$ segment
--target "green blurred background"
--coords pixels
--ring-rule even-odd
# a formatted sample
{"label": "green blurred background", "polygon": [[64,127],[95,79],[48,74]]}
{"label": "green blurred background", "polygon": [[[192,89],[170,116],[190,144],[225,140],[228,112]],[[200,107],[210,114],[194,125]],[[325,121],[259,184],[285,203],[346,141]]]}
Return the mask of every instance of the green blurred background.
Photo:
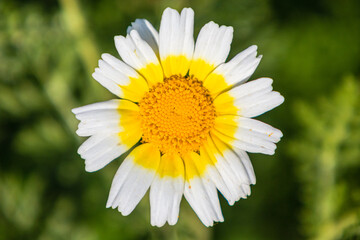
{"label": "green blurred background", "polygon": [[[190,0],[186,1],[146,0],[138,1],[86,0],[0,0],[0,239],[103,239],[268,239],[360,239],[360,6],[360,0],[297,0]],[[285,96],[285,103],[276,109],[258,118],[282,130],[284,135],[274,156],[250,154],[258,178],[249,199],[241,200],[231,207],[220,196],[225,222],[208,229],[202,225],[187,203],[183,200],[178,224],[174,227],[151,228],[149,218],[149,201],[147,195],[130,216],[124,217],[115,210],[104,208],[112,178],[121,162],[116,160],[100,171],[92,174],[85,172],[83,160],[75,152],[83,140],[74,134],[78,123],[70,110],[75,107],[116,98],[90,77],[102,52],[107,52],[117,56],[113,40],[114,35],[124,35],[129,24],[137,18],[146,18],[158,29],[162,12],[168,6],[178,9],[189,6],[195,10],[195,35],[210,20],[234,27],[234,37],[230,57],[254,43],[264,57],[252,79],[265,76],[274,78],[274,88]]]}

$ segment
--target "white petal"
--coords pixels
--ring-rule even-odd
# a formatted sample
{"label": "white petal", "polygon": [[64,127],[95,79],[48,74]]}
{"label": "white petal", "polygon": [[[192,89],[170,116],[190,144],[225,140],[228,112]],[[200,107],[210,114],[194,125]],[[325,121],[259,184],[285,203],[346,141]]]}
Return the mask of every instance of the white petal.
{"label": "white petal", "polygon": [[[224,197],[228,201],[229,205],[233,205],[239,198],[234,194],[237,190],[233,190],[233,184],[229,184],[229,179],[227,175],[225,175],[225,176],[220,173],[221,169],[219,169],[215,166],[211,166],[209,165],[206,170],[206,177],[212,180],[212,181],[216,187]],[[205,154],[203,151],[201,154]]]}
{"label": "white petal", "polygon": [[123,92],[120,86],[115,83],[114,81],[107,77],[101,72],[99,68],[96,68],[94,74],[93,72],[92,77],[108,90],[115,95],[120,97],[121,96],[123,95]]}
{"label": "white petal", "polygon": [[86,137],[89,136],[102,132],[103,133],[118,133],[123,131],[123,130],[119,125],[119,117],[118,119],[101,121],[85,121],[85,120],[79,123],[78,128],[76,132],[78,136]]}
{"label": "white petal", "polygon": [[119,116],[118,112],[117,112],[112,109],[104,109],[106,110],[101,110],[84,112],[77,114],[76,113],[76,118],[80,120],[81,121],[99,121],[115,120],[119,118]]}
{"label": "white petal", "polygon": [[276,148],[275,142],[276,144],[282,136],[281,131],[270,126],[257,120],[244,118],[239,118],[239,126],[238,130],[235,134],[234,137],[249,144],[257,146],[261,149],[255,152],[261,152],[273,155]]}
{"label": "white petal", "polygon": [[[216,67],[220,64],[224,63],[230,51],[230,46],[232,41],[233,33],[233,27],[220,26],[213,22],[209,22],[201,29],[197,39],[193,57],[193,62],[199,61],[204,62],[213,67],[205,69],[206,71],[203,70],[204,66],[197,65],[191,64],[190,73],[195,75],[199,79],[205,79],[208,74]],[[203,69],[197,69],[201,67]]]}
{"label": "white petal", "polygon": [[194,11],[190,8],[184,8],[181,13],[181,15],[174,9],[167,8],[164,12],[161,21],[159,36],[159,49],[160,57],[165,77],[169,77],[173,75],[186,75],[188,71],[193,53],[194,46],[193,33]]}
{"label": "white petal", "polygon": [[[130,82],[129,76],[124,75],[121,71],[117,70],[121,68],[115,68],[111,65],[105,61],[100,59],[98,63],[99,66],[98,71],[100,73],[115,83],[119,85],[128,85]],[[125,63],[124,66],[126,66]]]}
{"label": "white petal", "polygon": [[214,221],[219,222],[224,221],[219,202],[216,188],[213,182],[205,178],[195,177],[190,180],[185,182],[185,187],[184,196],[198,216],[202,223],[207,227],[212,226]]}
{"label": "white petal", "polygon": [[141,38],[136,30],[132,30],[126,37],[120,36],[115,36],[115,44],[118,51],[122,59],[128,64],[135,69],[139,70],[145,66],[150,63],[158,64],[158,60],[154,52],[150,46],[143,40]]}
{"label": "white petal", "polygon": [[109,101],[92,104],[71,110],[76,114],[76,118],[81,121],[78,126],[78,130],[75,132],[80,136],[90,136],[96,134],[115,133],[115,134],[123,131],[124,130],[120,127],[124,124],[120,124],[122,117],[119,110],[128,110],[137,111],[138,108],[137,105],[131,102],[123,100],[111,100]]}
{"label": "white petal", "polygon": [[264,141],[260,139],[256,139],[255,141],[250,141],[247,137],[247,136],[242,137],[242,139],[232,138],[224,134],[219,131],[213,131],[212,134],[226,142],[232,146],[235,147],[239,148],[248,152],[255,153],[261,153],[269,155],[273,155],[276,148],[276,145],[269,142]]}
{"label": "white petal", "polygon": [[151,225],[160,227],[164,225],[167,221],[170,225],[174,225],[177,221],[179,216],[179,210],[180,204],[184,189],[184,165],[183,161],[178,154],[164,154],[161,158],[159,167],[158,167],[156,176],[151,186],[150,193],[151,221]]}
{"label": "white petal", "polygon": [[[85,170],[91,172],[96,171],[102,168],[110,162],[125,152],[137,142],[140,138],[140,134],[136,133],[139,130],[135,122],[131,121],[132,118],[120,114],[124,110],[128,113],[131,111],[137,111],[138,109],[137,105],[131,102],[123,100],[113,100],[104,102],[92,104],[71,110],[76,114],[76,118],[80,120],[76,133],[80,136],[92,136],[79,147],[78,152],[83,159],[85,159]],[[119,133],[124,131],[123,127],[129,127],[129,126],[135,129],[127,128],[127,131],[133,130],[132,137],[125,138],[120,138]],[[128,123],[130,118],[131,124]]]}
{"label": "white petal", "polygon": [[169,8],[164,10],[162,17],[159,34],[160,50],[160,55],[161,59],[165,59],[168,55],[183,55],[191,59],[193,52],[194,47],[193,34],[194,11],[190,8],[184,8],[181,13],[181,16],[176,10]]}
{"label": "white petal", "polygon": [[[235,171],[238,169],[233,169],[231,165],[227,161],[227,159],[223,157],[216,147],[210,138],[204,146],[206,152],[209,156],[213,156],[216,160],[214,162],[217,170],[226,188],[223,185],[221,189],[217,186],[219,190],[224,196],[228,201],[229,204],[232,205],[241,198],[246,198],[247,194],[243,192],[241,188],[242,180],[237,177],[237,173]],[[213,182],[218,185],[214,178]],[[226,189],[228,189],[229,193],[226,192]]]}
{"label": "white petal", "polygon": [[[128,175],[121,187],[116,197],[112,206],[113,208],[118,207],[119,212],[120,212],[125,216],[129,215],[137,205],[143,197],[150,186],[154,176],[154,172],[149,172],[148,170],[136,167],[133,167],[131,171]],[[119,174],[122,174],[121,170]]]}
{"label": "white petal", "polygon": [[203,26],[198,36],[195,47],[193,59],[195,60],[199,58],[202,59],[207,60],[210,64],[217,65],[225,61],[230,51],[230,46],[232,41],[233,29],[232,27],[221,26],[211,21]]}
{"label": "white petal", "polygon": [[98,110],[113,109],[117,109],[119,105],[120,100],[110,100],[108,101],[100,102],[76,108],[72,109],[72,112],[77,115],[78,114],[90,111]]}
{"label": "white petal", "polygon": [[[232,188],[232,184],[228,185],[229,178],[227,174],[224,174],[224,172],[220,173],[222,169],[218,169],[215,164],[217,163],[217,160],[209,147],[209,143],[205,143],[200,149],[200,157],[203,158],[207,159],[207,161],[211,163],[207,165],[205,173],[208,178],[210,178],[215,185],[216,187],[227,200],[230,205],[233,205],[237,199],[237,198],[234,194],[235,191]],[[208,138],[208,142],[209,142],[213,145],[210,138]],[[201,161],[205,163],[206,160]]]}
{"label": "white petal", "polygon": [[[157,170],[146,168],[138,164],[138,162],[145,161],[154,161],[158,164],[160,160],[160,152],[156,150],[149,144],[142,144],[133,150],[133,151],[124,161],[119,168],[113,180],[109,196],[107,203],[107,207],[117,208],[124,216],[130,214],[143,197],[150,186]],[[150,148],[152,152],[148,152]]]}
{"label": "white petal", "polygon": [[221,74],[223,75],[229,85],[235,85],[247,81],[253,73],[257,67],[261,60],[262,56],[256,57],[257,53],[257,46],[252,46],[237,55],[232,59],[228,62],[219,66],[218,68],[214,70],[214,73]]}
{"label": "white petal", "polygon": [[121,100],[113,100],[104,102],[92,104],[78,108],[72,110],[76,114],[76,118],[81,121],[78,126],[78,130],[75,132],[80,136],[90,136],[99,133],[117,133],[122,131],[122,130],[119,124],[120,119],[120,115],[118,109],[121,104]]}
{"label": "white petal", "polygon": [[[212,139],[214,142],[214,144],[218,150],[218,155],[222,156],[226,163],[229,167],[236,178],[236,182],[241,186],[246,185],[255,184],[255,177],[251,162],[249,158],[245,152],[237,149],[236,150],[232,148],[228,145],[216,137],[212,135]],[[247,196],[251,192],[245,192]]]}
{"label": "white petal", "polygon": [[284,99],[278,92],[272,91],[272,79],[266,78],[261,78],[256,80],[255,80],[239,86],[230,90],[229,94],[236,99],[235,100],[234,104],[240,109],[239,113],[245,117],[253,117],[257,116],[278,106],[283,103]]}
{"label": "white petal", "polygon": [[247,153],[244,151],[240,149],[236,148],[232,149],[235,151],[242,164],[245,166],[247,174],[248,175],[250,179],[250,183],[252,184],[256,184],[256,178],[254,170],[250,159]]}
{"label": "white petal", "polygon": [[248,175],[245,167],[239,159],[239,157],[230,149],[228,149],[223,152],[224,159],[225,159],[227,163],[234,172],[237,179],[239,183],[248,185],[252,182],[250,182],[250,178]]}
{"label": "white petal", "polygon": [[236,117],[238,124],[239,122],[239,127],[252,133],[256,136],[258,136],[273,142],[275,143],[279,142],[281,138],[283,135],[281,131],[267,124],[255,119],[251,119],[242,117]]}
{"label": "white petal", "polygon": [[91,172],[97,171],[105,166],[113,160],[118,157],[126,151],[128,150],[128,147],[120,144],[119,139],[116,134],[98,134],[92,136],[83,143],[79,148],[78,152],[83,159],[85,159],[85,167],[86,171]]}
{"label": "white petal", "polygon": [[272,87],[273,80],[269,78],[261,78],[254,80],[246,83],[246,84],[241,85],[228,91],[231,96],[236,97],[236,99],[245,99],[254,96],[260,96],[267,93],[271,92],[273,88]]}
{"label": "white petal", "polygon": [[215,185],[207,175],[201,175],[201,171],[200,168],[202,164],[199,154],[192,152],[187,155],[183,156],[185,167],[185,171],[186,177],[184,195],[187,200],[202,222],[206,226],[212,226],[214,221],[220,222],[223,221],[223,218]]}
{"label": "white petal", "polygon": [[[284,97],[279,94],[278,92],[272,91],[272,79],[268,78],[259,78],[261,79],[254,80],[238,86],[230,90],[219,95],[215,98],[214,103],[217,109],[219,115],[234,114],[241,116],[248,117],[254,117],[262,114],[280,105],[284,101]],[[239,110],[236,112],[227,112],[232,108],[227,107],[232,104]]]}
{"label": "white petal", "polygon": [[255,70],[261,60],[261,56],[256,57],[257,51],[256,53],[257,48],[256,46],[252,46],[237,55],[232,59],[228,62],[220,65],[205,79],[204,86],[210,91],[213,96],[217,96],[217,95],[225,90],[228,90],[248,80]]}
{"label": "white petal", "polygon": [[120,156],[128,150],[128,148],[123,145],[119,145],[113,146],[110,149],[110,146],[106,146],[98,144],[100,145],[95,148],[102,152],[102,155],[98,154],[90,156],[91,157],[86,158],[85,165],[85,170],[88,172],[92,172],[97,171],[101,169],[107,165],[109,163]]}
{"label": "white petal", "polygon": [[[216,121],[213,133],[221,139],[227,136],[230,144],[244,150],[249,152],[262,153],[271,155],[274,154],[276,147],[275,143],[279,141],[282,136],[281,131],[270,126],[257,120],[245,118],[237,116],[230,116],[234,121],[227,121],[228,116],[219,116]],[[227,131],[227,129],[230,127],[237,129],[235,133]],[[223,142],[227,142],[226,140]]]}
{"label": "white petal", "polygon": [[164,177],[156,176],[151,186],[150,193],[151,219],[151,225],[160,227],[164,225],[168,221],[169,225],[173,225],[177,222],[179,215],[179,211],[181,199],[183,194],[184,186],[184,177],[178,177],[175,178],[171,177]]}
{"label": "white petal", "polygon": [[152,24],[145,19],[136,19],[132,24],[132,25],[128,27],[127,32],[128,34],[134,29],[138,32],[141,38],[148,43],[148,44],[158,56],[159,52],[159,48],[158,45],[159,39],[159,35],[155,28],[152,25]]}
{"label": "white petal", "polygon": [[[122,61],[115,57],[110,54],[109,54],[106,53],[101,55],[102,59],[115,70],[123,75],[128,76],[126,77],[138,78],[139,76],[139,74],[131,67]],[[122,84],[126,85],[129,81],[127,78],[123,78],[120,75],[121,79],[116,81],[118,84]]]}
{"label": "white petal", "polygon": [[242,101],[238,100],[234,103],[241,109],[240,111],[240,115],[246,117],[255,117],[264,113],[280,105],[284,102],[284,97],[280,95],[280,93],[273,91],[271,92],[263,95],[256,98],[256,100],[251,98],[250,96]]}
{"label": "white petal", "polygon": [[159,82],[163,82],[163,72],[159,61],[156,55],[152,49],[147,42],[142,39],[139,34],[136,30],[131,30],[130,34],[127,35],[126,38],[122,36],[115,36],[115,44],[118,51],[122,59],[129,65],[138,71],[147,81],[150,86]]}
{"label": "white petal", "polygon": [[95,74],[94,78],[100,82],[105,87],[112,92],[117,94],[117,96],[137,102],[142,98],[144,93],[148,91],[148,85],[145,79],[136,71],[131,67],[120,60],[109,54],[102,54],[102,59],[104,60],[99,60],[99,68],[95,68]]}

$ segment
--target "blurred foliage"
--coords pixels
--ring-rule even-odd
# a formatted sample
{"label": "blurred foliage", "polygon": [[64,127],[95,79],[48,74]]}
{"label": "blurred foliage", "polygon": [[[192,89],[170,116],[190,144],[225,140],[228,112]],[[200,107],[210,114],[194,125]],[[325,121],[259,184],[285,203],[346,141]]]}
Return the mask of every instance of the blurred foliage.
{"label": "blurred foliage", "polygon": [[[360,164],[360,0],[317,0],[313,1],[261,0],[183,0],[179,1],[161,0],[123,1],[67,0],[1,0],[0,5],[0,234],[1,239],[211,239],[360,239],[360,188],[359,184]],[[188,5],[195,10],[195,34],[209,20],[234,27],[234,39],[230,56],[253,44],[257,44],[264,57],[253,78],[268,76],[274,78],[274,88],[286,97],[284,105],[258,118],[284,131],[284,136],[274,156],[251,154],[257,178],[257,184],[248,200],[242,200],[231,207],[221,198],[225,222],[208,229],[202,225],[187,203],[183,200],[178,225],[155,228],[150,226],[148,196],[144,198],[131,215],[125,218],[115,210],[104,208],[112,178],[122,159],[117,160],[99,172],[91,174],[84,172],[83,162],[76,153],[81,140],[75,134],[77,122],[70,110],[81,105],[115,98],[90,77],[101,53],[106,52],[116,55],[112,36],[125,34],[127,26],[136,18],[146,18],[158,28],[162,11],[168,6],[180,9]]]}
{"label": "blurred foliage", "polygon": [[360,151],[359,145],[360,139],[360,84],[356,82],[354,78],[348,76],[330,100],[324,98],[314,105],[300,101],[295,106],[295,114],[305,130],[299,133],[299,137],[290,143],[290,149],[297,158],[297,175],[302,185],[302,191],[301,198],[304,204],[302,211],[302,220],[304,233],[312,239],[339,239],[348,228],[360,224],[360,184],[357,180],[359,167]]}

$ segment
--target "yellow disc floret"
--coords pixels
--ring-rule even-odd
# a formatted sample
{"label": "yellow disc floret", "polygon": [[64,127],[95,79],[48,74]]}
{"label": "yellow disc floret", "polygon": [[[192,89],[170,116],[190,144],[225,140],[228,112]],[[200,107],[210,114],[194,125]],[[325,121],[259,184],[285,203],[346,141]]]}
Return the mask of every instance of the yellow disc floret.
{"label": "yellow disc floret", "polygon": [[165,81],[152,87],[148,93],[146,93],[139,103],[140,109],[141,125],[143,133],[142,141],[156,144],[162,153],[178,153],[181,155],[191,151],[198,151],[203,142],[205,141],[211,128],[213,127],[216,114],[212,99],[208,90],[204,88],[202,82],[191,76],[182,77],[182,76],[175,75],[163,80]]}

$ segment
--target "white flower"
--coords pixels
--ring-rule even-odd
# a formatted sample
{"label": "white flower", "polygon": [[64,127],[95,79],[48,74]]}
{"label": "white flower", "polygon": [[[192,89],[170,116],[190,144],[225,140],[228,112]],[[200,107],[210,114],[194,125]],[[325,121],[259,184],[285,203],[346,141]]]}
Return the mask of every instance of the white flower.
{"label": "white flower", "polygon": [[223,220],[217,191],[218,189],[231,205],[250,194],[250,185],[255,183],[255,176],[252,165],[246,152],[273,154],[282,135],[281,131],[259,121],[251,119],[281,104],[285,99],[277,92],[272,91],[272,79],[262,78],[246,83],[255,70],[262,57],[257,57],[257,46],[251,46],[225,63],[230,50],[233,32],[233,27],[220,26],[211,21],[202,28],[195,44],[193,37],[194,11],[190,8],[184,8],[180,14],[175,10],[168,8],[163,13],[159,34],[147,20],[138,19],[129,27],[127,37],[115,36],[115,44],[122,61],[109,54],[103,54],[93,75],[96,80],[120,99],[97,103],[73,109],[80,122],[77,132],[79,136],[89,137],[80,147],[78,152],[85,161],[85,169],[90,172],[97,171],[138,143],[140,143],[128,156],[120,166],[113,180],[108,200],[107,207],[117,208],[124,215],[130,214],[150,187],[151,225],[161,226],[168,222],[171,226],[178,221],[180,203],[183,195],[206,227]]}

